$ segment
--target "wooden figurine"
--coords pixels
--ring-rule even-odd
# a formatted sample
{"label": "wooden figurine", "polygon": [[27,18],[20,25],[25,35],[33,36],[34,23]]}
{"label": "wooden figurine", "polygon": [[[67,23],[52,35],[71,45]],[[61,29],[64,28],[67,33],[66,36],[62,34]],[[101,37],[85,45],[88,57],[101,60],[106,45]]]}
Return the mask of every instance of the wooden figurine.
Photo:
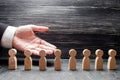
{"label": "wooden figurine", "polygon": [[27,70],[31,70],[32,68],[32,60],[31,56],[32,54],[30,50],[25,50],[24,53],[25,57],[26,56],[24,60],[24,69]]}
{"label": "wooden figurine", "polygon": [[10,55],[8,65],[8,69],[13,70],[17,69],[17,59],[15,55],[17,54],[17,50],[15,49],[11,49],[8,51],[9,57]]}
{"label": "wooden figurine", "polygon": [[102,70],[103,68],[103,57],[102,59],[103,54],[103,50],[99,49],[97,49],[95,53],[96,54],[95,65],[95,70]]}
{"label": "wooden figurine", "polygon": [[54,53],[55,57],[54,62],[54,67],[56,71],[60,71],[61,69],[61,50],[57,49]]}
{"label": "wooden figurine", "polygon": [[109,55],[107,66],[108,69],[111,70],[115,70],[116,68],[116,61],[115,57],[117,52],[115,51],[117,50],[111,49],[110,49],[108,53]]}
{"label": "wooden figurine", "polygon": [[68,65],[69,70],[75,71],[76,69],[76,62],[77,64],[76,59],[75,57],[77,53],[75,49],[71,49],[69,52],[70,57],[69,60],[69,67]]}
{"label": "wooden figurine", "polygon": [[39,54],[40,54],[41,58],[40,56],[39,63],[39,68],[41,71],[45,71],[47,66],[46,60],[46,56],[45,58],[46,54],[44,50],[41,50]]}
{"label": "wooden figurine", "polygon": [[89,56],[91,55],[91,51],[87,49],[84,49],[83,53],[84,57],[82,61],[82,69],[85,70],[90,70],[90,61]]}

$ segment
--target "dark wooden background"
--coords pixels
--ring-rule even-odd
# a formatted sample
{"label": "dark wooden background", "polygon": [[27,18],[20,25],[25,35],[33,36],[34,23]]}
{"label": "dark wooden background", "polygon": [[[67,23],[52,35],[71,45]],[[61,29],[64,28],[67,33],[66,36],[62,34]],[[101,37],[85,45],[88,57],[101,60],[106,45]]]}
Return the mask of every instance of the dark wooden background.
{"label": "dark wooden background", "polygon": [[[49,32],[45,33],[36,33],[36,35],[37,35],[49,42],[55,45],[60,49],[62,50],[62,58],[69,58],[68,53],[69,49],[73,48],[77,50],[78,51],[77,58],[81,58],[83,49],[87,48],[91,50],[92,52],[91,58],[95,58],[94,51],[99,48],[104,50],[105,52],[104,58],[107,58],[107,51],[112,48],[117,50],[118,53],[117,56],[119,59],[120,45],[120,0],[1,0],[0,3],[0,22],[2,22],[13,26],[17,26],[29,24],[33,24],[47,26],[50,28]],[[7,53],[7,50],[3,50],[2,54],[3,53]],[[48,55],[49,58],[53,57],[53,55]]]}

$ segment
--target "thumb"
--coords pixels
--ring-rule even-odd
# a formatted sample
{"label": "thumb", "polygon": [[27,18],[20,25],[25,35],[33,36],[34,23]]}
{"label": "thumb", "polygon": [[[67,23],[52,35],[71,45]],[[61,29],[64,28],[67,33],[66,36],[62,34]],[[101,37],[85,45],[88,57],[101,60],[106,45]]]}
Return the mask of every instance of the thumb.
{"label": "thumb", "polygon": [[47,27],[43,26],[39,26],[33,25],[32,28],[33,31],[44,32],[48,31],[50,29]]}

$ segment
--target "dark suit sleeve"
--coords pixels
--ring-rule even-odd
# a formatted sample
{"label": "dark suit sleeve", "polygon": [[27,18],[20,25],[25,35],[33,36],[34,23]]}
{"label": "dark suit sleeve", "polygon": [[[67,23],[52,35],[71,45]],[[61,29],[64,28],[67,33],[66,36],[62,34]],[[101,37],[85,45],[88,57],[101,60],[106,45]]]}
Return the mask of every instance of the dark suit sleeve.
{"label": "dark suit sleeve", "polygon": [[0,42],[2,37],[2,36],[5,30],[8,26],[8,25],[1,23],[0,24]]}

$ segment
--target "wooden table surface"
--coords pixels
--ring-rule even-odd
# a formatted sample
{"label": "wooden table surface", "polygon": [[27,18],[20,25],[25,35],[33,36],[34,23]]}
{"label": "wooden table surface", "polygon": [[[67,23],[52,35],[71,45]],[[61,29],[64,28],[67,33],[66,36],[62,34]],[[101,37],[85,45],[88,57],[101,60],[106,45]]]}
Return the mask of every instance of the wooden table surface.
{"label": "wooden table surface", "polygon": [[[120,80],[120,60],[117,60],[117,70],[115,70],[111,71],[107,70],[106,66],[107,62],[108,61],[104,60],[104,67],[103,71],[98,71],[94,70],[94,60],[91,60],[91,70],[89,71],[83,71],[81,67],[81,60],[77,60],[77,71],[69,71],[68,68],[68,59],[62,59],[62,70],[60,71],[55,71],[53,66],[51,66],[47,67],[47,70],[45,71],[39,71],[39,69],[37,65],[34,65],[32,70],[30,71],[26,71],[24,70],[24,66],[22,65],[18,65],[18,69],[14,70],[9,70],[8,71],[7,66],[0,66],[0,80]],[[48,61],[52,62],[53,60],[51,59]]]}

